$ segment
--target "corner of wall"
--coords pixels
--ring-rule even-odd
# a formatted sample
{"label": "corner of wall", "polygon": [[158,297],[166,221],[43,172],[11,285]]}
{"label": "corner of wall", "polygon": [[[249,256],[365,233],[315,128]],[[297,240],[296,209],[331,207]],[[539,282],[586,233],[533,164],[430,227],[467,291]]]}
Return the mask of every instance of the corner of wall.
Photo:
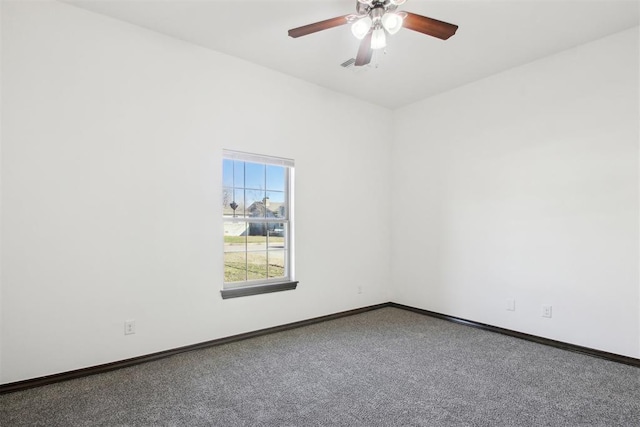
{"label": "corner of wall", "polygon": [[3,300],[2,296],[3,294],[2,267],[3,263],[2,252],[2,169],[2,156],[3,114],[3,98],[2,94],[3,88],[3,65],[2,44],[3,40],[2,27],[4,2],[0,2],[0,384],[4,382],[3,379],[2,358],[3,350]]}

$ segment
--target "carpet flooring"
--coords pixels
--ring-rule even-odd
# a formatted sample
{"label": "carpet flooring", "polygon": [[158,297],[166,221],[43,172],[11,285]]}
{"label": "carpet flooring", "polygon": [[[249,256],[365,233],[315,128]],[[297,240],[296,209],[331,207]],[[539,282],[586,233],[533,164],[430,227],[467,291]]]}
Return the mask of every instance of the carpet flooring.
{"label": "carpet flooring", "polygon": [[640,369],[473,328],[399,309],[389,307],[356,315],[234,343],[186,353],[124,369],[0,396],[0,426],[365,426],[640,426]]}

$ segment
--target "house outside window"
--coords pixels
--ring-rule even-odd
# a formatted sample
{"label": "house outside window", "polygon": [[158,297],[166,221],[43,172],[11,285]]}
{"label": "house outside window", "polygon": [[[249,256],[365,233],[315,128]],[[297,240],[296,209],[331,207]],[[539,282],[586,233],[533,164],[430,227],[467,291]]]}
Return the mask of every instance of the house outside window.
{"label": "house outside window", "polygon": [[292,236],[293,232],[292,211],[293,160],[268,156],[225,150],[223,150],[223,195],[222,199],[224,232],[224,288],[222,292],[223,298],[227,298],[294,289],[298,283],[293,280],[292,247]]}

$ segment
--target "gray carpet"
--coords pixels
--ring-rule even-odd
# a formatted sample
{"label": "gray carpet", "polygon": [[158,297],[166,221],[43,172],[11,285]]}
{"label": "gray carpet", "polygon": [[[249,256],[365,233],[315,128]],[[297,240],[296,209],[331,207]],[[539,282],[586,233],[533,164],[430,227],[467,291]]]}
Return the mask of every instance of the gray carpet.
{"label": "gray carpet", "polygon": [[366,313],[231,344],[191,352],[121,370],[0,396],[0,426],[392,426],[640,426],[640,369],[468,327],[394,308],[385,308]]}

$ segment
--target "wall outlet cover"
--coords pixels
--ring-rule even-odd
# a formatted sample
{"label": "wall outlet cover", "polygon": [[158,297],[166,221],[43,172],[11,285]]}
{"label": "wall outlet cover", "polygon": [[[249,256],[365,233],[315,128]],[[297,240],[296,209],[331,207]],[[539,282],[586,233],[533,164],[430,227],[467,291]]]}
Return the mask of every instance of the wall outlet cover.
{"label": "wall outlet cover", "polygon": [[135,320],[126,320],[124,324],[124,334],[126,335],[135,334]]}

